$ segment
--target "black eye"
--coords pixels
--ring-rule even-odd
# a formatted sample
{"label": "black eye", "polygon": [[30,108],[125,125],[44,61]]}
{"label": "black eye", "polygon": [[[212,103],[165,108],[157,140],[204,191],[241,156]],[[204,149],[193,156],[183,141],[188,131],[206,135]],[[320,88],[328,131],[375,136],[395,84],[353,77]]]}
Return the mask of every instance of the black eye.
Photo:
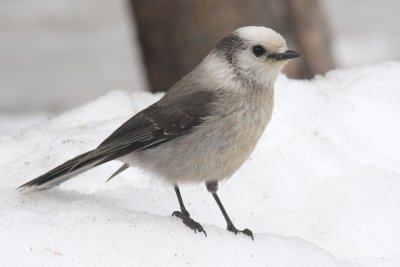
{"label": "black eye", "polygon": [[259,57],[266,53],[266,51],[264,47],[260,45],[255,45],[257,46],[253,46],[252,50],[254,55],[257,57]]}

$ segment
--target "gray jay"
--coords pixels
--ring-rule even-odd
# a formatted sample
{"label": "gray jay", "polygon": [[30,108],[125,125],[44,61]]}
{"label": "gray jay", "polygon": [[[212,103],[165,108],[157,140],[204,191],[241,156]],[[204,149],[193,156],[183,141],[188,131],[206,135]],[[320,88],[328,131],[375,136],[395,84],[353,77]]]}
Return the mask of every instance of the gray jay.
{"label": "gray jay", "polygon": [[240,232],[253,238],[253,234],[249,229],[239,230],[235,227],[224,208],[217,194],[218,182],[231,177],[250,155],[271,118],[273,106],[274,84],[278,74],[289,59],[296,58],[301,55],[288,49],[283,37],[271,29],[263,27],[250,26],[240,28],[221,39],[199,65],[179,81],[158,101],[135,115],[117,129],[96,148],[67,161],[44,174],[24,184],[19,188],[46,189],[58,185],[90,169],[112,160],[118,160],[123,163],[122,167],[113,174],[110,179],[131,166],[137,166],[169,182],[174,187],[180,206],[180,211],[175,211],[172,215],[178,217],[192,230],[206,233],[201,225],[191,218],[183,203],[178,184],[186,182],[205,182],[206,187],[217,203],[227,223],[227,230],[236,234]]}

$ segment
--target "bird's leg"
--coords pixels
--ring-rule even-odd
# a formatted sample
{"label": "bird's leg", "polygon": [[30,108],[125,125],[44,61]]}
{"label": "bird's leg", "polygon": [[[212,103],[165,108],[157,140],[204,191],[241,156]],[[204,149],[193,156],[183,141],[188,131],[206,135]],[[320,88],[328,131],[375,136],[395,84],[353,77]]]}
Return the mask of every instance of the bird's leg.
{"label": "bird's leg", "polygon": [[229,217],[216,192],[217,192],[218,188],[218,182],[216,181],[209,181],[205,183],[208,190],[212,195],[217,203],[227,223],[227,230],[232,232],[235,234],[239,233],[239,232],[251,237],[254,242],[254,239],[252,231],[246,228],[247,229],[242,230],[238,230],[234,225]]}
{"label": "bird's leg", "polygon": [[174,211],[171,216],[175,216],[181,219],[182,219],[183,223],[191,229],[195,231],[195,234],[198,230],[198,232],[202,232],[207,236],[206,232],[205,231],[201,225],[197,222],[190,218],[190,214],[189,213],[186,209],[183,202],[179,188],[177,184],[174,185],[175,192],[177,196],[179,202],[180,208],[181,211]]}

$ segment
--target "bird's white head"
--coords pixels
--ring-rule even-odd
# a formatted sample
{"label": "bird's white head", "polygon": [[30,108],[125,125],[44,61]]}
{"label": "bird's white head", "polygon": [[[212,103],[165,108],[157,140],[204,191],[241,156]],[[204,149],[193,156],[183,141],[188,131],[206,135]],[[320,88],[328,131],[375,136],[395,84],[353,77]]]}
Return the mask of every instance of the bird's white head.
{"label": "bird's white head", "polygon": [[296,52],[289,50],[283,37],[272,29],[260,26],[249,26],[240,28],[223,38],[216,46],[210,55],[214,57],[219,63],[218,65],[224,65],[222,69],[229,68],[231,73],[231,78],[237,81],[239,80],[253,86],[267,86],[273,83],[276,79],[278,74],[290,58],[291,59],[301,56]]}

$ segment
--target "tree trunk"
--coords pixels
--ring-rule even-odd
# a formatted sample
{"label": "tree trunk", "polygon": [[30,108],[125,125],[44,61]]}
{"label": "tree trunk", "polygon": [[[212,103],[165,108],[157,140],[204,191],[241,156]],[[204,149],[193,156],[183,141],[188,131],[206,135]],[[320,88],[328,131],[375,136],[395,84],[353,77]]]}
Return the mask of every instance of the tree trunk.
{"label": "tree trunk", "polygon": [[290,77],[301,78],[309,78],[318,73],[323,73],[335,66],[329,47],[329,32],[322,9],[317,0],[196,0],[131,0],[147,72],[152,91],[166,91],[177,81],[199,63],[208,52],[223,36],[241,26],[256,25],[263,25],[274,29],[283,35],[286,39],[290,48],[301,52],[303,56],[300,60],[293,61],[285,71]]}

